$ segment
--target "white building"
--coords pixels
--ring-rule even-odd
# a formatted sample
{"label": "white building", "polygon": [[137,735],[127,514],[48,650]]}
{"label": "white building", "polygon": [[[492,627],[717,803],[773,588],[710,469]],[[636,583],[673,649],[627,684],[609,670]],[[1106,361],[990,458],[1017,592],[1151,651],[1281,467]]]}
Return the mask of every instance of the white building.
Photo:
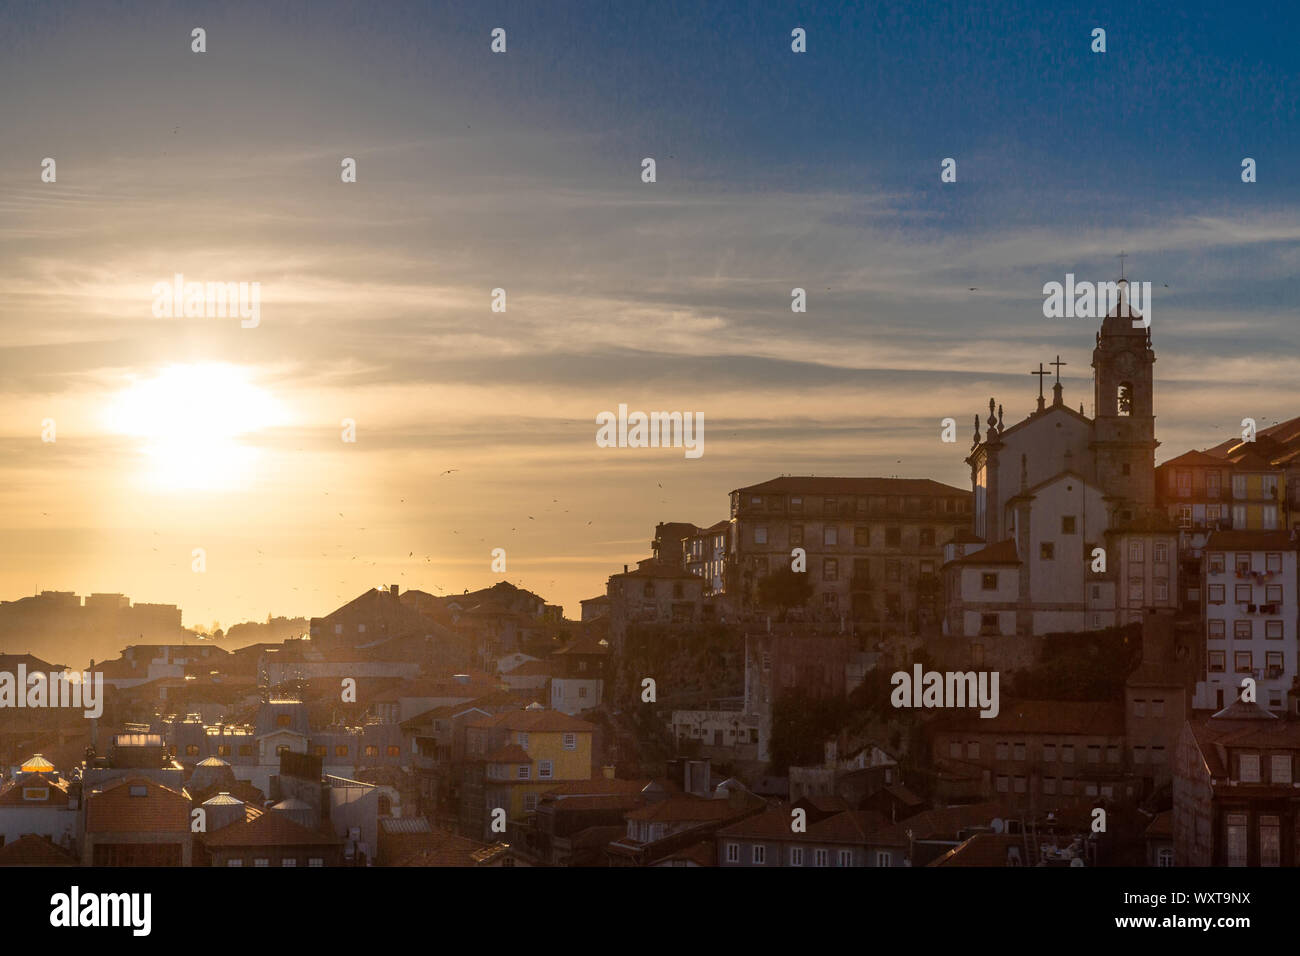
{"label": "white building", "polygon": [[1202,589],[1207,653],[1205,680],[1197,684],[1194,708],[1220,710],[1240,696],[1243,678],[1252,678],[1256,684],[1256,702],[1267,710],[1280,712],[1287,709],[1286,697],[1297,674],[1297,550],[1300,545],[1287,531],[1215,531],[1206,542]]}

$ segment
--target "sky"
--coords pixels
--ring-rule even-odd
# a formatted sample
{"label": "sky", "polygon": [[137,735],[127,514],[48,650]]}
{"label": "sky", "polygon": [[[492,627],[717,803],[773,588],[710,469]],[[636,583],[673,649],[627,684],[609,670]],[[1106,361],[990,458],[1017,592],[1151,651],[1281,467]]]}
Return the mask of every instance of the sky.
{"label": "sky", "polygon": [[[1296,282],[1300,237],[1297,12],[1293,5],[962,3],[282,3],[272,4],[0,3],[0,599],[59,589],[181,605],[186,626],[327,613],[369,587],[394,583],[445,595],[507,579],[576,614],[612,572],[647,555],[656,522],[724,519],[730,490],[783,474],[922,476],[968,488],[971,419],[995,396],[1012,424],[1033,410],[1038,384],[1028,372],[1060,354],[1066,402],[1092,412],[1093,320],[1044,318],[1044,283],[1117,278],[1121,249],[1130,279],[1152,281],[1158,461],[1229,438],[1247,415],[1265,425],[1300,414]],[[596,447],[596,415],[619,408],[702,412],[705,451]],[[155,282],[259,282],[260,318],[155,316]],[[944,417],[958,421],[958,443],[939,441]],[[807,313],[790,311],[794,287],[807,290]],[[956,182],[940,182],[943,159],[956,159]],[[491,571],[493,548],[506,549],[506,573]],[[1243,158],[1256,160],[1257,182],[1242,183]],[[790,50],[795,27],[806,30],[807,53]],[[342,159],[356,160],[356,182],[341,182]],[[1092,53],[1094,27],[1106,30],[1106,53]],[[656,159],[656,182],[642,182],[643,158]],[[191,51],[193,28],[206,30],[206,52]],[[491,52],[493,29],[506,30],[506,52]],[[41,181],[44,158],[55,159],[56,181]]]}

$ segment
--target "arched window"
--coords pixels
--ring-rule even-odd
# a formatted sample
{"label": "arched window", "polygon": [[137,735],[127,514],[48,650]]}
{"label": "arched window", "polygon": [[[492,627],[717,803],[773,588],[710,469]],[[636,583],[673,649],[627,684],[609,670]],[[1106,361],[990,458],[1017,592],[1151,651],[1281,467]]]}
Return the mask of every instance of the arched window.
{"label": "arched window", "polygon": [[1127,382],[1121,382],[1117,389],[1117,414],[1120,416],[1131,416],[1132,412],[1132,402],[1133,396],[1131,383]]}

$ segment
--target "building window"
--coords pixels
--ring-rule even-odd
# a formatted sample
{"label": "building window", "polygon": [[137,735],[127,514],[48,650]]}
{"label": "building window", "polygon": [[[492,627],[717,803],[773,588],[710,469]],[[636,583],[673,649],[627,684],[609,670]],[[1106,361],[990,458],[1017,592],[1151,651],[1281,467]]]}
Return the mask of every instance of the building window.
{"label": "building window", "polygon": [[269,858],[254,858],[254,867],[269,867]]}
{"label": "building window", "polygon": [[790,851],[790,866],[803,866],[804,851],[802,847],[792,847]]}
{"label": "building window", "polygon": [[530,779],[530,765],[517,765],[517,779]]}
{"label": "building window", "polygon": [[1247,604],[1251,602],[1252,594],[1252,586],[1248,584],[1237,584],[1234,589],[1234,599],[1237,604]]}
{"label": "building window", "polygon": [[1043,778],[1043,791],[1045,795],[1055,795],[1057,791],[1057,780],[1053,777]]}
{"label": "building window", "polygon": [[1057,756],[1055,744],[1044,744],[1042,752],[1044,762],[1055,762]]}
{"label": "building window", "polygon": [[854,545],[857,547],[869,547],[870,541],[869,528],[865,527],[855,527],[854,532]]}
{"label": "building window", "polygon": [[1015,761],[1022,762],[1026,760],[1026,745],[1023,743],[1016,743],[1013,747],[1013,758]]}
{"label": "building window", "polygon": [[740,848],[739,844],[733,843],[728,843],[726,847],[726,858],[728,863],[738,863],[740,858]]}
{"label": "building window", "polygon": [[1234,620],[1234,640],[1250,640],[1252,637],[1252,622],[1249,620]]}
{"label": "building window", "polygon": [[1154,591],[1153,600],[1160,602],[1168,601],[1169,591],[1168,580],[1158,580],[1154,582]]}
{"label": "building window", "polygon": [[793,525],[790,529],[790,542],[792,546],[802,546],[804,538],[804,529],[802,525]]}
{"label": "building window", "polygon": [[1140,563],[1144,562],[1144,543],[1141,541],[1131,541],[1129,548],[1129,562]]}
{"label": "building window", "polygon": [[888,867],[892,866],[892,856],[888,851],[880,850],[876,850],[876,867]]}
{"label": "building window", "polygon": [[1292,771],[1292,761],[1290,755],[1272,755],[1270,761],[1271,783],[1289,785],[1293,782]]}
{"label": "building window", "polygon": [[1281,553],[1268,553],[1266,556],[1266,572],[1281,572]]}
{"label": "building window", "polygon": [[1072,535],[1076,533],[1076,516],[1071,515],[1061,516],[1061,533],[1064,535]]}
{"label": "building window", "polygon": [[1267,639],[1275,639],[1279,640],[1283,638],[1283,621],[1277,620],[1265,621]]}
{"label": "building window", "polygon": [[327,747],[323,745],[317,745],[313,747],[313,754],[316,756],[325,757],[327,754]]}
{"label": "building window", "polygon": [[401,753],[400,745],[388,745],[386,749],[387,756],[392,757],[399,757]]}
{"label": "building window", "polygon": [[817,867],[826,867],[828,864],[828,851],[824,849],[815,849],[814,854],[814,865]]}
{"label": "building window", "polygon": [[1040,558],[1043,560],[1054,560],[1054,542],[1040,542]]}
{"label": "building window", "polygon": [[1163,563],[1167,563],[1168,559],[1168,546],[1163,543],[1157,543],[1153,545],[1153,561],[1158,564]]}
{"label": "building window", "polygon": [[1143,581],[1141,577],[1131,578],[1129,582],[1129,599],[1130,603],[1141,603],[1143,600]]}
{"label": "building window", "polygon": [[839,850],[839,867],[852,867],[852,850]]}
{"label": "building window", "polygon": [[199,751],[199,745],[191,744],[186,746],[185,751],[187,756],[194,756],[198,755]]}
{"label": "building window", "polygon": [[1208,654],[1208,671],[1212,673],[1221,673],[1225,671],[1226,665],[1226,655],[1224,651],[1210,651]]}
{"label": "building window", "polygon": [[767,527],[756,527],[754,530],[754,543],[762,545],[767,543]]}
{"label": "building window", "polygon": [[961,745],[959,741],[951,741],[949,745],[949,756],[953,759],[961,759]]}
{"label": "building window", "polygon": [[530,813],[536,810],[538,802],[538,793],[525,793],[523,803],[524,811]]}
{"label": "building window", "polygon": [[323,867],[324,863],[323,858],[313,857],[308,859],[308,867]]}
{"label": "building window", "polygon": [[379,750],[377,745],[365,745],[364,754],[367,757],[377,757]]}
{"label": "building window", "polygon": [[1260,819],[1259,829],[1260,867],[1280,867],[1280,817],[1271,815],[1262,815]]}
{"label": "building window", "polygon": [[1141,718],[1146,716],[1146,703],[1145,699],[1134,699],[1133,704],[1133,712],[1135,717]]}
{"label": "building window", "polygon": [[567,751],[573,751],[577,749],[576,733],[565,733],[563,736],[563,749]]}
{"label": "building window", "polygon": [[1132,409],[1133,393],[1131,383],[1123,382],[1118,385],[1116,393],[1116,415],[1123,417],[1127,417],[1132,415]]}
{"label": "building window", "polygon": [[967,744],[967,759],[978,759],[980,751],[979,743],[976,741],[969,741]]}
{"label": "building window", "polygon": [[1088,745],[1087,750],[1087,762],[1091,764],[1100,763],[1101,749],[1099,745]]}
{"label": "building window", "polygon": [[276,755],[279,756],[290,752],[291,748],[287,745],[282,744],[276,746],[275,751]]}
{"label": "building window", "polygon": [[1118,745],[1108,745],[1106,751],[1106,757],[1107,763],[1118,764],[1120,755]]}
{"label": "building window", "polygon": [[995,746],[995,756],[997,760],[1005,760],[1009,759],[1009,744],[1005,742],[998,742]]}
{"label": "building window", "polygon": [[527,750],[529,745],[529,735],[525,732],[521,732],[517,734],[516,742],[521,749]]}
{"label": "building window", "polygon": [[1160,718],[1164,716],[1164,699],[1153,699],[1151,702],[1151,715],[1155,718]]}
{"label": "building window", "polygon": [[292,720],[292,715],[287,713],[283,713],[276,716],[276,725],[280,727],[286,727],[291,726]]}
{"label": "building window", "polygon": [[293,857],[285,857],[281,859],[281,867],[296,867],[298,862],[297,858]]}
{"label": "building window", "polygon": [[1266,585],[1266,602],[1272,604],[1277,603],[1281,603],[1283,598],[1281,585]]}
{"label": "building window", "polygon": [[1221,605],[1225,603],[1225,585],[1219,584],[1211,584],[1208,588],[1208,593],[1207,597],[1208,603]]}
{"label": "building window", "polygon": [[764,865],[766,861],[766,849],[765,845],[757,844],[752,847],[752,863],[755,865]]}
{"label": "building window", "polygon": [[985,572],[981,574],[982,590],[989,591],[997,590],[997,582],[998,576],[996,572]]}
{"label": "building window", "polygon": [[823,580],[828,581],[834,581],[838,579],[838,563],[837,559],[825,559],[823,562]]}
{"label": "building window", "polygon": [[887,559],[885,563],[885,577],[887,582],[898,582],[901,577],[901,567],[900,562],[896,559]]}
{"label": "building window", "polygon": [[996,790],[1000,793],[1007,793],[1009,789],[1009,778],[1004,775],[998,775],[996,779]]}
{"label": "building window", "polygon": [[229,858],[226,863],[227,867],[243,867],[243,860],[239,858]]}
{"label": "building window", "polygon": [[1226,843],[1228,866],[1243,867],[1247,865],[1247,814],[1226,814]]}
{"label": "building window", "polygon": [[1075,758],[1075,751],[1073,745],[1065,745],[1061,747],[1062,757],[1062,761],[1068,763],[1073,763]]}
{"label": "building window", "polygon": [[346,745],[337,745],[335,748],[335,755],[341,757],[347,757],[350,748]]}
{"label": "building window", "polygon": [[219,744],[217,748],[217,755],[223,757],[230,756],[232,748],[230,744]]}
{"label": "building window", "polygon": [[803,505],[802,496],[792,496],[790,499],[790,510],[798,512],[802,511]]}
{"label": "building window", "polygon": [[919,544],[923,547],[933,547],[935,543],[935,533],[933,528],[922,528],[919,533]]}
{"label": "building window", "polygon": [[551,779],[553,774],[553,762],[549,760],[543,760],[539,762],[539,779]]}
{"label": "building window", "polygon": [[1244,673],[1248,674],[1252,672],[1252,656],[1250,651],[1239,651],[1234,653],[1234,668],[1236,673]]}

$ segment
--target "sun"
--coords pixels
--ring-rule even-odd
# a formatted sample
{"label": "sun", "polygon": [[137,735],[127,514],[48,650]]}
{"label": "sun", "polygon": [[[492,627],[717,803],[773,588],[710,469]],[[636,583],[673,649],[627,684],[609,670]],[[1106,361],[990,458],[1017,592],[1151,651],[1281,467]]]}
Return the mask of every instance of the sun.
{"label": "sun", "polygon": [[252,383],[247,369],[219,362],[168,366],[150,378],[134,380],[111,400],[106,410],[107,426],[114,433],[138,439],[146,464],[142,477],[154,491],[226,490],[248,484],[254,477],[261,452],[248,441],[258,432],[288,422],[282,405],[265,389]]}

